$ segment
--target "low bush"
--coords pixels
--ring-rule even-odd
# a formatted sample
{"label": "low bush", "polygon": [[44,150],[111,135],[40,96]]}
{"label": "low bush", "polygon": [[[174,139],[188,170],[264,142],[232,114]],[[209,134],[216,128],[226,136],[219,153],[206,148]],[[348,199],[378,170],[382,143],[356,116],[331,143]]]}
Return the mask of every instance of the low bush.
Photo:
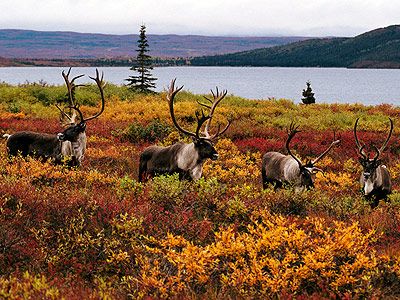
{"label": "low bush", "polygon": [[157,119],[155,119],[146,125],[143,125],[137,122],[135,122],[130,125],[122,132],[121,137],[123,141],[128,141],[133,143],[144,142],[154,142],[158,140],[162,140],[163,138],[167,137],[172,130],[170,126],[161,121]]}
{"label": "low bush", "polygon": [[[142,95],[130,92],[126,88],[108,84],[106,88],[106,108],[101,117],[87,124],[88,142],[84,160],[80,168],[68,168],[30,158],[8,158],[5,140],[0,141],[0,298],[96,299],[157,298],[235,299],[240,298],[364,298],[400,298],[400,202],[399,191],[400,177],[399,140],[397,127],[382,157],[391,174],[394,189],[387,202],[383,201],[373,210],[360,192],[359,179],[361,172],[352,132],[355,119],[361,116],[359,137],[371,151],[372,144],[380,146],[386,137],[389,116],[399,123],[400,108],[384,105],[372,107],[356,104],[299,106],[288,100],[251,101],[229,95],[216,113],[215,127],[232,113],[233,124],[220,140],[214,142],[220,158],[215,161],[205,160],[202,178],[197,181],[179,181],[178,175],[158,176],[145,183],[136,181],[140,153],[150,142],[166,146],[178,141],[192,142],[173,129],[164,92],[158,95]],[[54,134],[62,130],[58,120],[58,111],[50,104],[65,99],[65,87],[27,84],[19,86],[0,84],[0,135],[26,129]],[[295,119],[303,130],[292,141],[293,152],[303,161],[316,157],[328,147],[333,137],[333,128],[341,137],[342,143],[317,164],[325,172],[316,174],[315,189],[298,194],[292,189],[261,189],[261,156],[269,150],[285,153],[286,127]],[[177,94],[176,115],[183,127],[193,131],[196,125],[192,116],[203,96],[186,93]],[[98,110],[99,97],[97,86],[93,85],[78,90],[77,98],[84,113],[90,116]]]}

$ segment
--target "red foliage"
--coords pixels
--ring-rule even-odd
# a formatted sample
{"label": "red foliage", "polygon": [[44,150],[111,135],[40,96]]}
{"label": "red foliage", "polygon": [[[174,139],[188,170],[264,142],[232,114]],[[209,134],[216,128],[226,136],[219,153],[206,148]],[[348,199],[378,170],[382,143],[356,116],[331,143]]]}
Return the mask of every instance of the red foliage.
{"label": "red foliage", "polygon": [[[304,159],[311,157],[316,157],[327,149],[333,140],[333,131],[328,131],[322,132],[302,131],[293,138],[290,145],[291,149],[295,150]],[[259,138],[261,137],[252,138],[236,139],[235,143],[241,151],[257,151],[264,153],[271,151],[286,153],[285,143],[287,139],[287,133],[284,131],[270,130],[267,138]],[[350,158],[357,159],[358,153],[355,143],[353,130],[338,133],[336,138],[341,140],[340,145],[331,150],[329,155],[335,159],[341,160],[344,158]],[[367,145],[366,149],[371,153],[371,158],[375,153],[371,146],[375,145],[379,148],[383,143],[386,138],[387,132],[383,133],[373,132],[361,132],[358,133],[358,137],[361,142]],[[400,139],[393,134],[388,146],[382,156],[390,158],[399,155]]]}
{"label": "red foliage", "polygon": [[[260,208],[288,216],[319,216],[331,221],[342,220],[358,220],[363,229],[377,229],[383,233],[377,248],[380,252],[398,255],[400,251],[400,216],[395,209],[398,205],[380,205],[378,210],[370,211],[368,205],[363,203],[357,189],[330,192],[329,187],[323,188],[320,195],[317,190],[301,196],[278,191],[265,193],[254,182],[259,182],[259,177],[253,182],[243,182],[249,189],[227,184],[218,195],[207,195],[200,198],[198,189],[190,185],[177,202],[161,203],[150,196],[151,184],[142,186],[144,192],[136,193],[133,189],[118,190],[119,179],[124,177],[137,178],[137,167],[140,151],[148,144],[132,144],[121,141],[111,133],[125,128],[127,123],[99,119],[88,122],[87,132],[89,137],[88,151],[80,171],[87,175],[80,181],[62,177],[57,179],[42,177],[31,179],[20,177],[10,179],[4,168],[0,170],[4,178],[0,185],[0,275],[18,274],[18,270],[32,270],[37,273],[43,273],[60,280],[59,286],[69,285],[72,291],[63,293],[68,298],[89,298],[93,296],[88,285],[93,283],[93,275],[104,274],[111,276],[127,275],[135,271],[135,264],[131,263],[115,269],[105,266],[104,245],[89,248],[85,253],[77,251],[69,256],[63,257],[56,263],[48,263],[34,230],[46,228],[49,237],[46,245],[51,253],[57,249],[56,235],[58,231],[67,227],[69,221],[83,214],[85,218],[84,230],[94,236],[99,233],[109,234],[116,217],[125,213],[143,221],[137,233],[161,239],[169,233],[182,236],[196,244],[208,244],[213,240],[215,230],[232,223],[238,232],[244,229],[250,216],[254,216]],[[278,151],[285,154],[286,130],[264,127],[260,125],[241,134],[239,129],[227,135],[234,138],[235,145],[243,152],[259,152]],[[305,129],[291,141],[291,147],[304,162],[321,154],[333,140],[333,131],[316,131]],[[51,133],[58,133],[62,128],[57,120],[25,119],[0,118],[0,132],[14,132],[20,130],[29,130]],[[328,154],[333,160],[330,171],[341,171],[344,162],[349,158],[357,159],[358,155],[352,129],[340,133],[341,144]],[[372,145],[381,146],[388,132],[367,132],[360,130],[359,137],[370,152]],[[400,141],[394,134],[383,157],[388,165],[398,160]],[[383,106],[375,109],[393,116],[396,111],[393,107]],[[99,180],[89,181],[89,171],[95,171],[104,176]],[[101,181],[108,176],[112,177],[112,183]],[[400,179],[394,178],[396,186]]]}
{"label": "red foliage", "polygon": [[246,138],[248,139],[236,140],[235,143],[240,151],[245,152],[249,151],[250,152],[258,151],[262,153],[265,153],[271,151],[279,151],[276,149],[282,149],[283,152],[284,142],[285,141],[273,140],[275,139],[255,138]]}
{"label": "red foliage", "polygon": [[[0,119],[0,131],[7,132],[11,134],[18,131],[31,131],[55,134],[63,130],[63,129],[58,121],[53,119],[21,119],[9,118],[7,119]],[[9,129],[12,128],[12,130]]]}

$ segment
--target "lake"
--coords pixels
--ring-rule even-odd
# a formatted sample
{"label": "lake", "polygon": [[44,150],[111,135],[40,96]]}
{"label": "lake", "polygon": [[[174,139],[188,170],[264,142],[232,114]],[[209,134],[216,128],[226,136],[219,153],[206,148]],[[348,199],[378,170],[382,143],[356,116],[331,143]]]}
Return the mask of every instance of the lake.
{"label": "lake", "polygon": [[[368,105],[386,103],[400,105],[400,69],[354,69],[332,68],[290,68],[268,67],[160,67],[153,70],[152,74],[157,78],[157,92],[166,89],[172,79],[177,78],[177,85],[184,85],[186,90],[196,93],[208,93],[210,89],[217,86],[221,89],[227,89],[228,93],[251,99],[267,99],[271,97],[292,99],[296,103],[301,102],[301,92],[306,86],[306,81],[310,80],[316,99],[317,103],[362,103]],[[0,80],[13,84],[43,80],[49,84],[64,84],[61,74],[63,68],[53,67],[5,67],[0,69]],[[135,73],[127,67],[101,67],[105,80],[117,84],[124,84],[124,79]],[[95,76],[95,67],[77,67],[72,69],[71,77],[80,74]]]}

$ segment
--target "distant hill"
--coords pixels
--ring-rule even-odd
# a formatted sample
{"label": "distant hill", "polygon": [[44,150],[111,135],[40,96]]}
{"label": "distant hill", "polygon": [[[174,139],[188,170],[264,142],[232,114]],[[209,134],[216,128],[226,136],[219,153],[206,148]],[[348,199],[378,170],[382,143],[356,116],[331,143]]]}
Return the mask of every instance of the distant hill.
{"label": "distant hill", "polygon": [[330,38],[312,39],[293,43],[286,45],[240,52],[231,54],[193,58],[191,61],[191,65],[214,66],[271,66],[294,67],[337,67],[360,68],[400,68],[400,24],[391,26],[370,31],[352,38]]}
{"label": "distant hill", "polygon": [[[45,59],[74,59],[123,58],[136,56],[136,52],[138,35],[118,35],[64,32],[50,32],[25,30],[3,29],[0,33],[0,57],[6,58]],[[307,39],[303,37],[222,37],[187,35],[153,35],[149,34],[148,39],[152,56],[167,58],[176,57],[190,57],[208,55],[222,54],[259,48],[270,47]]]}

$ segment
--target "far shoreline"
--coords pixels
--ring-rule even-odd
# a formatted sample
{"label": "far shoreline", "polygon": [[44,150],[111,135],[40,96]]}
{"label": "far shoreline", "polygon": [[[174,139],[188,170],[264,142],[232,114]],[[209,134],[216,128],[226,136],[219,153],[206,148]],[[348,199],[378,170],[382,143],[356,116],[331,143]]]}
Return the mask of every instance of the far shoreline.
{"label": "far shoreline", "polygon": [[[37,58],[8,58],[0,57],[0,68],[15,67],[85,67],[132,67],[134,64],[134,59],[130,58],[107,58],[73,59],[59,59]],[[159,68],[162,67],[233,67],[244,68],[248,67],[255,68],[262,68],[266,67],[271,68],[315,68],[322,69],[326,68],[331,69],[378,69],[376,70],[385,69],[392,70],[400,69],[400,65],[395,63],[388,62],[364,63],[360,62],[359,66],[351,66],[347,67],[337,66],[326,66],[320,65],[316,66],[310,65],[297,66],[285,65],[234,65],[194,65],[190,63],[191,58],[154,58],[155,61],[153,67]]]}

